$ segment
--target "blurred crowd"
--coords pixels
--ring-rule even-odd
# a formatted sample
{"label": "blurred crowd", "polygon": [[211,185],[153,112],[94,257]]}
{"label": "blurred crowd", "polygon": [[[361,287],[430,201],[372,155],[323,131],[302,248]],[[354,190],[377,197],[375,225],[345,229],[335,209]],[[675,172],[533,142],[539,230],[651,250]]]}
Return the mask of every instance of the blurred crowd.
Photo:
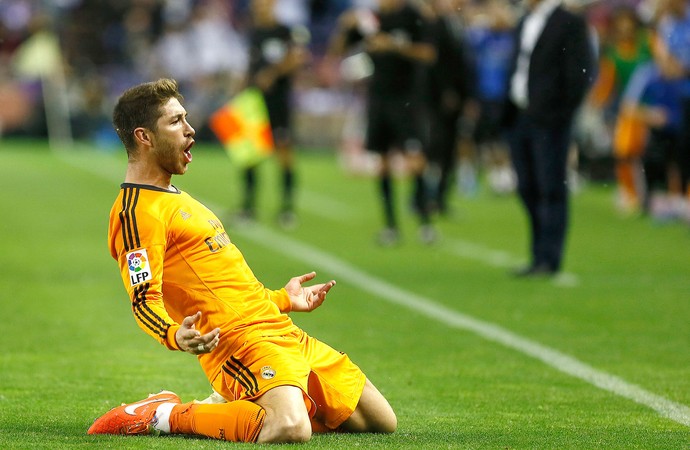
{"label": "blurred crowd", "polygon": [[[199,139],[215,139],[206,123],[208,117],[244,86],[249,60],[250,0],[1,0],[0,11],[0,136],[47,136],[57,134],[113,145],[117,141],[110,124],[112,102],[125,88],[142,81],[171,76],[179,82]],[[572,0],[564,4],[586,17],[600,64],[595,84],[578,117],[571,161],[573,188],[585,177],[618,181],[617,205],[623,213],[647,212],[663,220],[687,216],[687,161],[690,157],[683,122],[688,114],[690,51],[690,23],[687,0]],[[458,119],[454,180],[461,191],[469,196],[477,189],[480,175],[485,173],[488,186],[498,194],[513,191],[515,183],[497,121],[505,92],[508,64],[514,45],[512,31],[523,12],[523,2],[506,0],[411,0],[431,22],[444,15],[467,51],[466,61],[472,74]],[[302,28],[309,38],[310,61],[295,78],[294,100],[297,145],[316,145],[342,148],[350,169],[367,171],[371,161],[362,155],[362,91],[366,82],[366,66],[362,62],[336,63],[327,55],[338,21],[348,10],[376,8],[377,0],[277,0],[276,15],[285,25]]]}
{"label": "blurred crowd", "polygon": [[[65,73],[64,87],[72,135],[76,138],[90,138],[109,134],[109,117],[113,99],[132,84],[165,76],[175,78],[181,85],[187,101],[187,107],[194,118],[205,118],[237,89],[247,69],[248,63],[246,35],[248,26],[248,0],[3,0],[0,9],[0,89],[22,108],[14,114],[0,115],[0,134],[45,135],[49,130],[40,108],[27,119],[27,105],[33,112],[42,101],[38,79],[55,76],[40,69],[36,62],[52,56],[54,51],[43,38],[47,33],[58,42],[61,67],[56,69]],[[280,0],[278,14],[286,23],[310,25],[316,42],[326,42],[328,15],[335,16],[348,5],[337,0],[307,2],[300,0]]]}

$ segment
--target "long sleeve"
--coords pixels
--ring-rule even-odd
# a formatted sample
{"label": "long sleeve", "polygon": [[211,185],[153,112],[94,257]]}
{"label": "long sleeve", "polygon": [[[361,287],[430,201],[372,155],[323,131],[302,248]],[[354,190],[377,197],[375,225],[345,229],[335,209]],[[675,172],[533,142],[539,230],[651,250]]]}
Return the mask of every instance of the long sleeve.
{"label": "long sleeve", "polygon": [[[119,260],[121,270],[126,285],[132,304],[132,311],[137,324],[148,334],[171,350],[178,350],[179,347],[175,339],[175,333],[180,327],[169,315],[164,305],[162,295],[162,258],[164,251],[161,245],[149,246],[145,249],[138,249],[122,255]],[[146,280],[133,285],[136,280],[137,275]]]}
{"label": "long sleeve", "polygon": [[166,226],[159,218],[137,208],[140,197],[140,189],[136,187],[127,187],[122,190],[121,201],[115,204],[111,213],[109,234],[111,255],[117,260],[123,281],[131,301],[133,314],[137,323],[145,332],[170,349],[179,349],[175,339],[175,334],[179,326],[170,316],[164,306],[162,298],[163,261],[164,261],[167,236]]}
{"label": "long sleeve", "polygon": [[291,303],[288,295],[284,287],[283,289],[277,290],[267,290],[270,300],[277,305],[282,313],[289,313],[291,310]]}

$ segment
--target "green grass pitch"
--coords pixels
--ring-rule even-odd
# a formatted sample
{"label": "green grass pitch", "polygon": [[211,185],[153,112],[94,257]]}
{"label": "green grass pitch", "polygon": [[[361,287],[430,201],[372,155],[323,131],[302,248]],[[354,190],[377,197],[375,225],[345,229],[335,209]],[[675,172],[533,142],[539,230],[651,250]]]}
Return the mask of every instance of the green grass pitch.
{"label": "green grass pitch", "polygon": [[[299,154],[299,228],[286,233],[274,225],[279,177],[272,161],[262,169],[259,227],[238,227],[229,219],[240,201],[237,171],[218,147],[197,145],[189,172],[173,182],[207,204],[224,221],[231,239],[239,246],[260,280],[270,287],[280,287],[293,275],[316,269],[319,281],[334,278],[339,282],[319,311],[292,316],[305,330],[352,356],[390,401],[399,417],[399,431],[392,435],[317,435],[303,448],[629,449],[690,449],[690,389],[690,229],[680,224],[661,226],[646,218],[620,218],[613,209],[613,187],[590,185],[573,197],[565,275],[556,280],[516,280],[507,275],[511,266],[526,261],[526,220],[515,197],[496,197],[484,191],[472,199],[453,197],[453,216],[437,221],[442,237],[436,245],[426,247],[416,240],[416,225],[408,210],[409,186],[401,181],[397,186],[405,240],[399,247],[384,250],[372,244],[381,219],[374,180],[344,173],[332,152]],[[208,395],[209,386],[192,355],[167,351],[136,327],[115,263],[109,255],[106,240],[108,214],[125,171],[124,151],[77,150],[51,153],[43,142],[0,141],[0,237],[0,448],[230,448],[243,445],[179,437],[129,438],[85,435],[93,419],[119,403],[138,400],[163,388],[175,391],[186,401]],[[581,362],[599,374],[615,377],[614,386],[635,386],[678,409],[674,420],[650,405],[643,395],[632,394],[633,399],[562,370],[547,351],[543,361],[495,337],[503,332]],[[450,323],[456,315],[482,323],[480,331]],[[437,317],[424,308],[443,308]]]}

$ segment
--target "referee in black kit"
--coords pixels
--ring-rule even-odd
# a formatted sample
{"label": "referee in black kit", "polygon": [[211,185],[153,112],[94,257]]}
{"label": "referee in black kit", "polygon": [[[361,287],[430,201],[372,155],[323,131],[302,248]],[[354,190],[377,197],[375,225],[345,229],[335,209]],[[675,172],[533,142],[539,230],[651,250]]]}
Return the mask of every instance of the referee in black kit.
{"label": "referee in black kit", "polygon": [[343,14],[331,42],[330,52],[334,55],[342,55],[350,48],[360,44],[373,63],[373,74],[368,87],[367,133],[366,148],[381,155],[379,178],[379,188],[384,210],[385,226],[378,236],[378,242],[385,246],[396,245],[400,240],[399,225],[394,205],[393,181],[391,172],[390,157],[392,150],[401,150],[405,156],[407,164],[415,180],[414,208],[420,218],[420,239],[427,244],[435,241],[435,232],[430,223],[429,199],[424,177],[427,161],[425,150],[428,140],[428,118],[424,108],[424,66],[433,63],[436,58],[436,52],[429,34],[429,25],[419,11],[405,0],[380,0],[377,12],[358,9],[348,11]]}

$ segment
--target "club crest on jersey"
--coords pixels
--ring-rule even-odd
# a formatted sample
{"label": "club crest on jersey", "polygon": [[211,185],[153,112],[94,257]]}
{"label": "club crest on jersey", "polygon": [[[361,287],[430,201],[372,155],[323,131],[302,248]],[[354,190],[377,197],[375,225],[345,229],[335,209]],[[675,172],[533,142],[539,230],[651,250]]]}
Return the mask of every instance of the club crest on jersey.
{"label": "club crest on jersey", "polygon": [[261,377],[264,379],[268,380],[274,378],[276,374],[275,370],[270,366],[265,366],[261,368]]}
{"label": "club crest on jersey", "polygon": [[150,280],[152,277],[150,265],[147,254],[146,249],[141,249],[128,253],[126,256],[131,286],[134,286],[143,282]]}

